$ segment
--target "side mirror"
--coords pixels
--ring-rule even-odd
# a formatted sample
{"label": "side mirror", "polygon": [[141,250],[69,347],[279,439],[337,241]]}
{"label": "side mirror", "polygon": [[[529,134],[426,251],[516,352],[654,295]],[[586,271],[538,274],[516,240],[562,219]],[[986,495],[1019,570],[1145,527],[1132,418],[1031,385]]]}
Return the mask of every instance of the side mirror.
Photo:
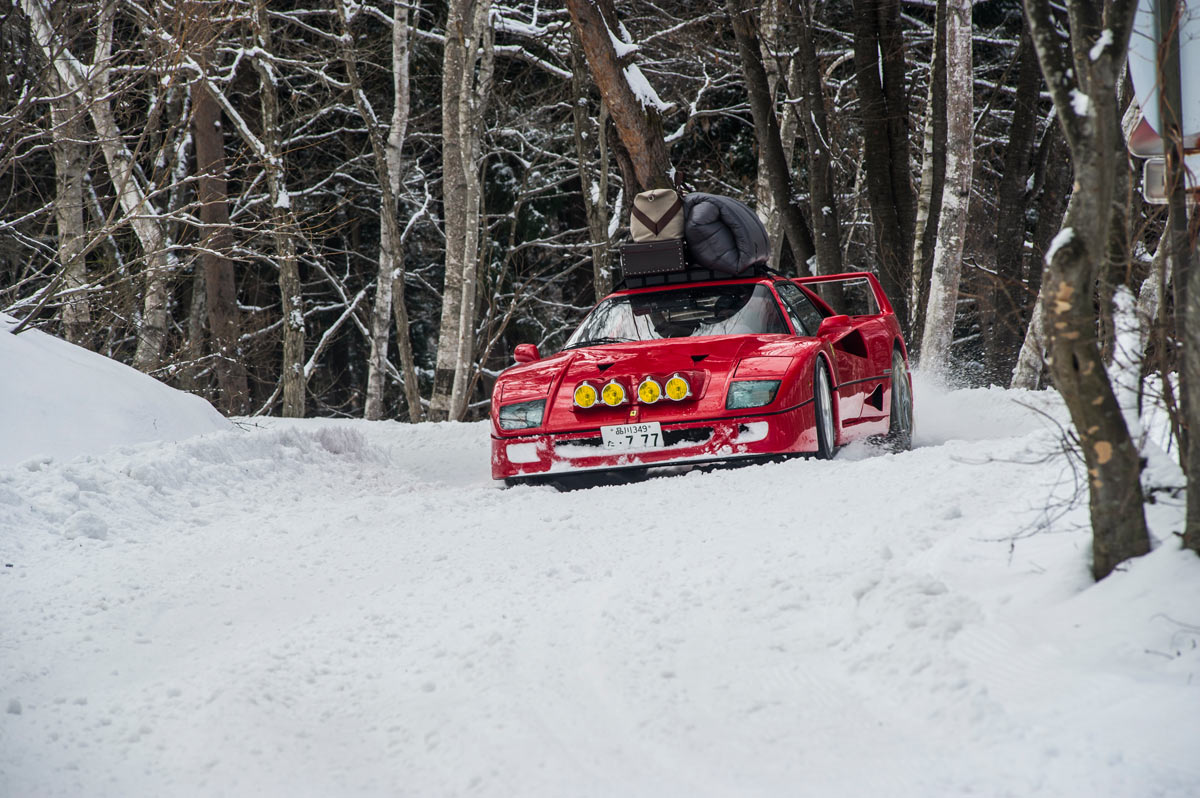
{"label": "side mirror", "polygon": [[536,344],[520,344],[515,347],[514,354],[514,360],[519,364],[532,362],[540,359],[540,354]]}
{"label": "side mirror", "polygon": [[817,337],[832,337],[847,332],[852,326],[850,317],[847,315],[834,315],[824,318],[821,322],[817,331]]}

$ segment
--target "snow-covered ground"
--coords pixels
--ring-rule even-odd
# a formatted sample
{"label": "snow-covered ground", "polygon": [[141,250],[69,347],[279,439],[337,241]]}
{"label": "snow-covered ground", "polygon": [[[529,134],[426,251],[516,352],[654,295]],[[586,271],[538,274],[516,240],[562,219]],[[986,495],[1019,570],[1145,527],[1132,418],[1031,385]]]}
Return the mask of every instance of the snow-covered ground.
{"label": "snow-covered ground", "polygon": [[1088,576],[1087,508],[1068,505],[1077,482],[1042,411],[1063,420],[1052,395],[983,390],[944,392],[918,384],[918,449],[897,456],[852,446],[831,462],[801,460],[563,493],[544,486],[501,490],[489,480],[486,425],[257,420],[197,437],[125,446],[76,457],[37,457],[0,470],[0,796],[268,795],[707,796],[1200,796],[1200,558],[1178,551],[1179,500],[1165,496],[1149,510],[1159,548],[1096,586]]}

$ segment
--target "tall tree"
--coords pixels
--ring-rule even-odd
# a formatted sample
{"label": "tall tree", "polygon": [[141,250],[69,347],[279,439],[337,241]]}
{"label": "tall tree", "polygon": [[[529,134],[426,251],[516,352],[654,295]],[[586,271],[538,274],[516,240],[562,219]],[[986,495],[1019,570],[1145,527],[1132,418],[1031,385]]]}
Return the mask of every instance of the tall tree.
{"label": "tall tree", "polygon": [[[252,61],[259,78],[260,110],[262,126],[262,141],[255,141],[257,154],[262,159],[269,189],[276,262],[279,270],[278,280],[283,328],[283,358],[281,374],[284,417],[305,417],[307,376],[304,367],[305,337],[304,304],[295,237],[296,226],[292,208],[292,198],[287,186],[281,135],[280,104],[273,63],[274,51],[270,20],[265,0],[253,0],[251,17],[252,33],[256,47]],[[239,126],[249,140],[254,140],[244,124]]]}
{"label": "tall tree", "polygon": [[474,360],[475,329],[479,266],[481,181],[480,176],[480,126],[491,89],[494,56],[489,0],[451,0],[448,16],[443,57],[442,108],[443,182],[446,246],[444,288],[430,416],[433,420],[461,419],[466,410]]}
{"label": "tall tree", "polygon": [[1046,255],[1044,324],[1049,343],[1051,374],[1071,414],[1087,470],[1093,535],[1093,576],[1101,580],[1123,561],[1149,551],[1149,537],[1144,517],[1139,457],[1114,394],[1098,344],[1094,295],[1097,276],[1108,250],[1114,188],[1114,161],[1123,154],[1116,86],[1122,71],[1135,8],[1133,0],[1106,2],[1101,8],[1089,0],[1068,0],[1069,38],[1064,42],[1056,27],[1050,0],[1025,0],[1025,8],[1034,45],[1075,165],[1075,185],[1061,229]]}
{"label": "tall tree", "polygon": [[1188,477],[1187,506],[1183,545],[1200,555],[1200,265],[1196,258],[1198,217],[1189,231],[1185,155],[1185,131],[1180,42],[1183,17],[1187,4],[1178,0],[1157,0],[1154,4],[1158,38],[1157,69],[1159,84],[1157,96],[1161,133],[1164,144],[1169,216],[1163,238],[1175,267],[1175,322],[1177,338],[1182,345],[1182,362],[1180,370],[1181,462]]}
{"label": "tall tree", "polygon": [[[636,64],[623,62],[637,50],[632,44],[619,35],[615,11],[611,0],[566,0],[566,4],[596,85],[608,109],[632,165],[638,190],[672,187],[670,158],[663,135],[661,114],[668,106],[658,98]],[[616,50],[619,42],[623,51],[620,55]],[[633,193],[630,185],[626,190]]]}
{"label": "tall tree", "polygon": [[53,152],[56,178],[55,209],[58,256],[64,275],[63,284],[69,295],[63,303],[60,313],[67,341],[86,346],[92,335],[89,299],[85,291],[87,283],[85,253],[87,235],[85,216],[84,194],[86,178],[86,149],[83,119],[84,112],[78,98],[55,73],[50,72],[52,92],[51,107]]}
{"label": "tall tree", "polygon": [[47,7],[42,0],[20,0],[20,4],[30,23],[33,36],[43,55],[53,66],[64,89],[80,97],[94,125],[109,173],[121,207],[140,244],[145,260],[142,317],[138,332],[134,365],[142,371],[152,371],[160,365],[167,336],[168,316],[166,283],[170,265],[169,247],[161,214],[152,204],[135,162],[116,121],[108,80],[113,35],[114,3],[103,3],[97,26],[95,53],[92,64],[86,66],[58,38]]}
{"label": "tall tree", "polygon": [[[393,111],[386,144],[386,168],[390,192],[396,205],[400,193],[402,173],[402,153],[407,137],[411,106],[410,54],[412,32],[412,8],[405,0],[393,0],[392,39],[392,85]],[[381,250],[385,248],[392,252],[393,273],[392,303],[397,339],[397,344],[409,420],[414,423],[420,422],[424,415],[411,335],[406,283],[406,267],[403,253],[404,237],[396,225],[381,231]]]}
{"label": "tall tree", "polygon": [[[793,168],[798,129],[797,114],[787,113],[788,91],[781,79],[795,67],[797,60],[792,51],[796,49],[792,34],[794,27],[781,24],[781,18],[785,13],[786,0],[758,0],[757,32],[761,61],[766,73],[768,90],[774,104],[782,104],[779,122],[781,142],[789,169]],[[766,150],[758,147],[754,197],[756,214],[764,221],[768,234],[768,240],[776,244],[778,262],[793,263],[783,230],[783,219],[776,206],[771,186]]]}
{"label": "tall tree", "polygon": [[[946,26],[948,0],[936,0],[935,17],[923,127],[922,162],[920,185],[916,206],[913,252],[910,319],[912,331],[924,330],[938,229],[945,183],[947,136]],[[913,350],[919,351],[920,341],[915,339],[910,344]]]}
{"label": "tall tree", "polygon": [[1003,173],[996,193],[997,201],[994,247],[996,268],[995,282],[992,289],[994,317],[987,340],[986,358],[990,379],[998,384],[1008,385],[1025,326],[1023,318],[1025,288],[1022,278],[1025,246],[1027,198],[1032,198],[1032,192],[1027,191],[1038,124],[1038,101],[1042,83],[1037,57],[1027,30],[1023,30],[1018,48],[1018,73],[1012,121],[1008,143],[1005,149]]}
{"label": "tall tree", "polygon": [[1061,126],[1052,118],[1042,137],[1036,160],[1033,195],[1038,196],[1035,208],[1037,220],[1034,229],[1031,249],[1026,253],[1024,271],[1028,276],[1024,310],[1029,322],[1012,371],[1011,387],[1032,390],[1041,387],[1042,375],[1046,368],[1047,343],[1044,330],[1045,287],[1043,283],[1044,257],[1061,224],[1072,189],[1073,173],[1069,150]]}
{"label": "tall tree", "polygon": [[972,37],[972,0],[948,0],[946,17],[946,95],[947,127],[946,170],[929,291],[929,301],[920,348],[921,366],[927,370],[944,376],[949,365],[956,314],[962,257],[968,218],[974,160]]}
{"label": "tall tree", "polygon": [[854,0],[854,61],[868,198],[874,224],[872,228],[880,262],[880,280],[892,301],[899,319],[907,328],[911,261],[915,220],[915,196],[911,176],[905,59],[899,0]]}
{"label": "tall tree", "polygon": [[203,80],[194,85],[192,126],[195,144],[199,214],[204,229],[200,259],[204,275],[208,324],[214,349],[214,369],[218,380],[220,409],[227,414],[243,414],[247,412],[249,395],[246,370],[239,344],[240,326],[235,275],[230,255],[234,243],[229,214],[223,135],[218,104]]}
{"label": "tall tree", "polygon": [[828,122],[825,96],[815,38],[813,17],[815,4],[806,0],[800,0],[793,17],[797,28],[796,38],[798,67],[791,73],[799,79],[798,91],[800,100],[795,107],[800,119],[806,143],[811,215],[818,274],[834,274],[842,272],[841,228],[833,159],[833,141]]}
{"label": "tall tree", "polygon": [[598,299],[611,292],[613,283],[609,251],[609,220],[608,193],[610,170],[610,156],[607,137],[608,108],[601,99],[597,121],[593,123],[588,113],[587,104],[581,100],[586,94],[585,87],[587,76],[585,59],[574,35],[572,45],[572,85],[574,94],[579,98],[572,106],[577,163],[582,199],[587,220],[591,246],[594,294]]}
{"label": "tall tree", "polygon": [[779,120],[776,114],[766,69],[763,65],[752,0],[726,0],[726,8],[735,36],[750,104],[754,128],[776,208],[783,220],[783,228],[794,262],[794,270],[803,277],[811,273],[808,262],[815,252],[811,231],[797,200],[797,194],[781,137]]}
{"label": "tall tree", "polygon": [[401,179],[401,153],[406,135],[410,109],[408,48],[409,34],[408,7],[397,0],[393,7],[392,44],[393,114],[386,134],[362,85],[351,27],[352,20],[344,0],[335,0],[343,35],[338,38],[340,56],[346,72],[356,109],[366,124],[381,196],[379,261],[376,276],[376,295],[371,317],[370,351],[365,410],[366,419],[377,420],[384,416],[384,386],[388,363],[387,354],[394,302],[397,326],[397,339],[410,421],[419,422],[422,416],[419,387],[411,343],[404,289],[404,262],[397,200]]}

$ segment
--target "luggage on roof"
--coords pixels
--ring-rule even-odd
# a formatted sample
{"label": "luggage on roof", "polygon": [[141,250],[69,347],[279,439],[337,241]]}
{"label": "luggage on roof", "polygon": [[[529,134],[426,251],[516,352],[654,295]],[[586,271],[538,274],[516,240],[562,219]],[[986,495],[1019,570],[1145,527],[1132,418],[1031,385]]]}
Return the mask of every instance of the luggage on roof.
{"label": "luggage on roof", "polygon": [[673,189],[657,189],[636,194],[631,212],[630,231],[635,242],[643,242],[684,238],[684,229],[683,202]]}
{"label": "luggage on roof", "polygon": [[733,276],[739,275],[756,265],[768,263],[770,249],[766,228],[756,214],[745,204],[732,198],[704,193],[690,193],[684,199],[684,235],[687,245],[689,261],[701,267]]}
{"label": "luggage on roof", "polygon": [[634,242],[620,246],[620,260],[623,279],[635,278],[640,285],[648,281],[672,283],[746,275],[767,265],[770,250],[766,229],[755,213],[745,204],[732,198],[704,193],[691,193],[680,199],[674,190],[659,189],[636,194],[631,212],[630,229]]}

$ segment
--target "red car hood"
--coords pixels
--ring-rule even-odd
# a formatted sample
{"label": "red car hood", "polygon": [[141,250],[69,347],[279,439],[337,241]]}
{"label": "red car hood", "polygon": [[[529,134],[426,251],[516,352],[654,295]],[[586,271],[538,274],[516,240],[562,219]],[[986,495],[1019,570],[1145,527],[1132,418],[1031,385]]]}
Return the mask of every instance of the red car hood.
{"label": "red car hood", "polygon": [[[498,380],[496,388],[501,403],[549,397],[543,428],[553,431],[587,429],[628,420],[631,408],[636,404],[636,386],[643,377],[650,375],[665,378],[678,371],[693,377],[693,397],[680,403],[664,399],[653,405],[638,405],[640,420],[677,421],[726,415],[725,398],[728,383],[740,361],[748,357],[792,357],[806,349],[805,345],[792,336],[777,335],[743,335],[672,339],[606,345],[566,351],[539,361],[510,368]],[[584,410],[573,406],[573,391],[579,383],[588,379],[598,388],[612,378],[619,379],[631,395],[632,403],[613,408],[598,406]]]}

